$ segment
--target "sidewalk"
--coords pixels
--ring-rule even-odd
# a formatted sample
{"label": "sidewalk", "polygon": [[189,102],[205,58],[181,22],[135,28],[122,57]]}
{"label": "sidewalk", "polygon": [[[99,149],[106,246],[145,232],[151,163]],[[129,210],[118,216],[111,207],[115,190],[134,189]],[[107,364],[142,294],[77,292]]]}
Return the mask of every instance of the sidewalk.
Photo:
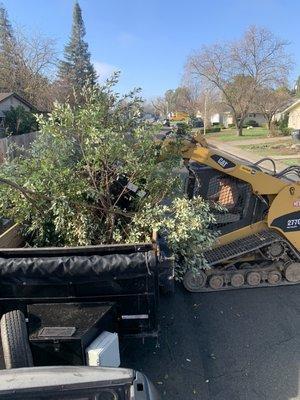
{"label": "sidewalk", "polygon": [[291,137],[287,136],[277,136],[275,137],[270,137],[259,139],[252,139],[240,140],[236,140],[232,142],[235,146],[244,145],[251,145],[260,144],[277,142],[281,142],[289,140],[291,140]]}
{"label": "sidewalk", "polygon": [[[274,141],[274,138],[266,139],[257,139],[240,141],[236,141],[228,143],[228,142],[225,143],[215,139],[211,138],[206,139],[209,144],[214,146],[220,150],[227,152],[233,156],[238,157],[251,162],[254,163],[264,158],[262,156],[249,151],[243,150],[238,147],[241,143],[246,145],[251,144],[255,144],[264,143],[268,141]],[[280,162],[276,161],[276,167],[277,171],[281,171],[288,166]],[[269,161],[265,161],[260,165],[263,167],[270,170],[273,167]],[[294,156],[289,156],[289,158],[294,158]],[[269,157],[272,158],[276,157]]]}

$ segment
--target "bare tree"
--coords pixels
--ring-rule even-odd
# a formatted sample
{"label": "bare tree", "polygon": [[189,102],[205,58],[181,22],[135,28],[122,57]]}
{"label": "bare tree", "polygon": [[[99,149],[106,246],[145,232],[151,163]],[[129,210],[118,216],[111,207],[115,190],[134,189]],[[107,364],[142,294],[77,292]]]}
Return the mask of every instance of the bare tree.
{"label": "bare tree", "polygon": [[156,97],[152,102],[152,104],[154,108],[156,113],[161,117],[166,117],[169,112],[169,108],[168,101],[164,98],[166,97]]}
{"label": "bare tree", "polygon": [[187,88],[189,93],[190,104],[193,110],[194,110],[193,114],[199,114],[203,120],[205,128],[209,127],[211,123],[211,118],[213,114],[220,111],[220,107],[224,108],[223,104],[221,104],[221,100],[219,92],[211,83],[201,81],[200,83],[198,78],[188,73],[183,75],[183,86]]}
{"label": "bare tree", "polygon": [[194,90],[190,87],[186,86],[181,86],[173,90],[171,89],[167,91],[163,97],[158,97],[153,101],[153,105],[158,112],[162,115],[166,116],[170,112],[182,111],[187,113],[191,116],[196,114],[199,109],[198,103],[199,101],[199,93]]}
{"label": "bare tree", "polygon": [[253,26],[248,29],[241,40],[222,44],[217,44],[209,46],[203,46],[201,50],[197,52],[188,58],[185,69],[186,75],[190,75],[200,82],[208,82],[220,91],[224,103],[229,107],[232,112],[237,129],[237,134],[242,136],[242,129],[244,121],[255,98],[258,88],[262,87],[271,88],[279,84],[285,83],[292,64],[290,58],[286,52],[287,42],[276,38],[273,34],[265,29]]}
{"label": "bare tree", "polygon": [[22,29],[14,30],[14,34],[12,44],[6,47],[6,51],[2,53],[2,57],[6,62],[1,63],[0,68],[0,82],[1,90],[16,92],[25,98],[40,110],[48,110],[52,107],[51,103],[53,102],[52,84],[51,80],[54,75],[54,71],[56,63],[56,54],[53,40],[46,38],[39,34],[29,36],[25,35]]}
{"label": "bare tree", "polygon": [[287,88],[269,89],[263,88],[257,92],[256,98],[254,102],[256,109],[263,114],[267,121],[268,128],[270,136],[275,134],[274,118],[277,113],[283,108],[284,108],[289,104],[292,98],[291,94]]}
{"label": "bare tree", "polygon": [[38,108],[44,110],[49,110],[52,106],[53,99],[52,90],[52,79],[55,73],[57,54],[55,50],[55,41],[38,34],[32,35],[29,37],[18,31],[16,37],[16,52],[15,57],[17,61],[19,80],[21,83],[24,96]]}
{"label": "bare tree", "polygon": [[194,115],[197,111],[197,97],[195,97],[193,92],[186,86],[180,86],[174,91],[173,96],[174,111],[183,111],[189,114],[190,115]]}

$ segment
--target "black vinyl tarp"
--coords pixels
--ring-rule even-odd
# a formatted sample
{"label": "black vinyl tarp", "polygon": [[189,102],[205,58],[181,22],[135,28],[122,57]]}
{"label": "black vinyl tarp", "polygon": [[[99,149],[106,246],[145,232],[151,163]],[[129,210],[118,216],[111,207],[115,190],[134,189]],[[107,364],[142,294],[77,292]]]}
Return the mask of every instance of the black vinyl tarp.
{"label": "black vinyl tarp", "polygon": [[135,278],[151,274],[151,270],[156,266],[157,260],[154,251],[148,251],[146,252],[136,252],[128,254],[92,255],[74,255],[51,257],[40,256],[14,257],[0,257],[0,283],[11,284],[55,284],[71,282],[74,283],[85,283],[99,281],[111,281],[117,279],[124,279]]}

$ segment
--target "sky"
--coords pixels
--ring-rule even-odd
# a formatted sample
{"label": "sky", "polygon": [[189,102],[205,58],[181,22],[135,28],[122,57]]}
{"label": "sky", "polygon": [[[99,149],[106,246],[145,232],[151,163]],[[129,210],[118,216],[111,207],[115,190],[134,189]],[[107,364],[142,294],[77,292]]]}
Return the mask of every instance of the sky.
{"label": "sky", "polygon": [[[99,74],[103,79],[107,77],[115,70],[121,70],[121,76],[118,88],[119,92],[126,92],[135,87],[141,87],[145,98],[149,99],[162,94],[167,90],[178,87],[181,81],[185,62],[188,56],[203,45],[230,40],[239,39],[248,26],[253,24],[267,28],[278,36],[290,42],[288,50],[294,57],[295,65],[291,78],[291,83],[300,73],[300,27],[299,23],[300,0],[172,0],[79,0],[87,32],[86,37],[93,61]],[[64,46],[69,38],[72,21],[73,0],[0,0],[7,10],[12,24],[23,27],[28,31],[38,32],[55,39],[58,51],[62,56]]]}

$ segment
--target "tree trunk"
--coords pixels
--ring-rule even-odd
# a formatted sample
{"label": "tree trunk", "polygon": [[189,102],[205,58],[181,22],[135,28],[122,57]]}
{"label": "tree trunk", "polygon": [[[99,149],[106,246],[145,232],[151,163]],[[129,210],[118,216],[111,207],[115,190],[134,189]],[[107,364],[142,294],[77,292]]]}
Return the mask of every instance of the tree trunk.
{"label": "tree trunk", "polygon": [[243,120],[239,119],[238,118],[237,114],[234,114],[234,121],[236,126],[237,136],[243,136],[243,131],[242,133],[243,128],[243,124],[244,118]]}
{"label": "tree trunk", "polygon": [[237,136],[243,136],[243,124],[237,124]]}
{"label": "tree trunk", "polygon": [[268,132],[268,136],[272,136],[272,134],[271,127],[272,129],[271,124],[271,119],[267,118],[267,122]]}
{"label": "tree trunk", "polygon": [[276,132],[274,124],[272,120],[272,117],[270,120],[269,118],[267,122],[268,128],[269,133],[268,136],[272,137],[276,136]]}

